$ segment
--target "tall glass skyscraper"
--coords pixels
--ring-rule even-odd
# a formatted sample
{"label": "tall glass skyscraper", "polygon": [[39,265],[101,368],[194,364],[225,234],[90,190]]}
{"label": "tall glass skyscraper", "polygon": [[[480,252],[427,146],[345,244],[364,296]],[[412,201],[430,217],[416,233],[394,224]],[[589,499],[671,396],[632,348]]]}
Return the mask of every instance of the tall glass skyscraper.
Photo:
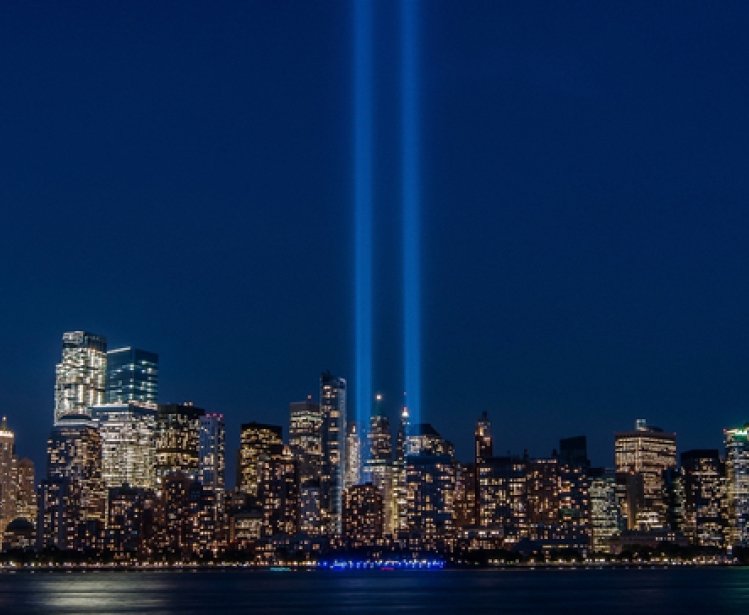
{"label": "tall glass skyscraper", "polygon": [[16,462],[14,454],[14,432],[8,427],[7,420],[4,416],[0,424],[0,538],[8,525],[15,517],[16,511],[16,491],[14,481],[14,474]]}
{"label": "tall glass skyscraper", "polygon": [[345,474],[345,463],[346,455],[345,446],[347,431],[346,380],[335,376],[328,372],[324,372],[320,378],[320,406],[323,417],[323,454],[324,460],[322,484],[323,508],[330,531],[336,535],[340,535],[342,530],[343,483]]}
{"label": "tall glass skyscraper", "polygon": [[65,415],[88,415],[90,406],[104,404],[107,360],[106,348],[107,344],[105,337],[82,331],[72,331],[63,334],[61,362],[56,365],[55,401],[54,418],[56,422]]}
{"label": "tall glass skyscraper", "polygon": [[106,388],[106,404],[137,402],[157,403],[158,393],[158,354],[131,347],[124,347],[107,351]]}
{"label": "tall glass skyscraper", "polygon": [[102,444],[102,473],[106,489],[127,486],[138,488],[154,489],[155,485],[154,465],[155,461],[156,425],[156,409],[133,404],[108,404],[93,407],[91,413],[99,428]]}
{"label": "tall glass skyscraper", "polygon": [[728,517],[727,540],[728,546],[749,546],[749,423],[740,428],[726,429],[724,433],[725,438],[727,489]]}

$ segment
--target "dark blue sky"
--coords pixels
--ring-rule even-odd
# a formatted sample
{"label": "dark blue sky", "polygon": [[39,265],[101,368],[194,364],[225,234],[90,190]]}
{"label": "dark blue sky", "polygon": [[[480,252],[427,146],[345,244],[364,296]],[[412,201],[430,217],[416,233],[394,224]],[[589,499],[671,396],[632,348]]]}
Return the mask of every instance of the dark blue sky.
{"label": "dark blue sky", "polygon": [[[613,433],[642,417],[678,433],[680,448],[720,446],[722,427],[749,420],[749,212],[749,79],[749,10],[741,3],[430,2],[422,10],[423,262],[423,414],[469,458],[474,419],[484,409],[494,419],[497,448],[547,455],[560,436],[587,433],[594,463],[611,464]],[[351,5],[332,2],[82,2],[48,3],[9,1],[0,6],[0,198],[3,231],[0,246],[0,410],[17,430],[19,451],[41,462],[52,417],[54,368],[63,331],[81,328],[105,334],[112,345],[135,344],[160,353],[162,401],[187,399],[227,414],[230,456],[237,445],[239,423],[251,420],[287,423],[287,403],[315,390],[320,369],[353,378],[352,120]],[[399,38],[396,3],[376,3],[375,198],[376,218],[375,386],[396,410],[401,389]]]}

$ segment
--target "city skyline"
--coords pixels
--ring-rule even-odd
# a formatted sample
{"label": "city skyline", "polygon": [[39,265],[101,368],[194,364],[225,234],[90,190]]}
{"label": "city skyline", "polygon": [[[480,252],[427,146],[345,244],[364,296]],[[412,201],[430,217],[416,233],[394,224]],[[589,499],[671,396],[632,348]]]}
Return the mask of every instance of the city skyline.
{"label": "city skyline", "polygon": [[288,428],[253,421],[242,424],[234,486],[227,479],[227,458],[236,457],[230,444],[227,448],[225,415],[188,403],[157,403],[159,354],[126,347],[108,351],[106,336],[86,331],[63,332],[43,478],[35,483],[34,462],[17,454],[15,433],[4,416],[0,425],[0,553],[29,561],[143,564],[243,561],[256,566],[283,565],[328,566],[331,558],[343,557],[377,566],[393,560],[402,565],[503,565],[509,562],[620,562],[660,556],[719,564],[744,562],[749,540],[749,423],[723,428],[724,450],[705,448],[678,451],[676,434],[637,418],[632,429],[615,433],[613,468],[591,465],[586,435],[561,438],[551,455],[497,451],[494,426],[486,410],[475,420],[473,458],[461,461],[451,440],[429,423],[415,423],[404,404],[397,423],[391,424],[378,392],[370,420],[358,428],[348,408],[348,382],[327,370],[320,373],[318,396],[288,404]]}
{"label": "city skyline", "polygon": [[[654,6],[603,7],[509,6],[435,2],[417,12],[418,67],[404,79],[403,3],[384,2],[371,6],[371,96],[372,394],[380,390],[392,425],[396,425],[404,389],[403,314],[413,284],[403,287],[404,257],[417,245],[421,268],[421,420],[454,437],[460,458],[469,458],[473,442],[464,419],[488,411],[496,423],[508,423],[495,437],[498,450],[525,448],[546,456],[560,437],[587,434],[594,463],[609,466],[613,434],[640,416],[677,433],[680,448],[721,447],[722,428],[744,424],[749,406],[749,349],[745,181],[747,122],[743,67],[749,59],[746,7],[731,3],[719,11],[692,5],[673,15]],[[171,7],[74,9],[4,5],[0,43],[9,59],[8,124],[2,154],[7,177],[1,196],[7,207],[0,331],[7,351],[0,392],[0,412],[12,418],[22,451],[41,467],[60,333],[85,328],[108,336],[111,348],[131,346],[159,352],[160,400],[185,401],[225,414],[228,444],[239,442],[239,425],[248,421],[285,425],[287,404],[317,390],[316,374],[326,368],[348,380],[350,410],[358,413],[355,320],[354,132],[356,128],[354,2],[320,6],[247,4],[212,13],[196,5],[184,7],[177,21]],[[412,160],[404,149],[404,131],[417,131],[421,243],[404,241],[403,196]]]}

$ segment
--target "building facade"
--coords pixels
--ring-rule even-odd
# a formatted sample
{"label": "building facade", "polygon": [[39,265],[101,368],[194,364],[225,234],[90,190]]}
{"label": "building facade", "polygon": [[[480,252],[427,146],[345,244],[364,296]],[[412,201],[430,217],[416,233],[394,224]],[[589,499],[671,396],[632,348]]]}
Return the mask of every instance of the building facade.
{"label": "building facade", "polygon": [[134,402],[156,404],[158,400],[158,354],[131,347],[125,347],[107,351],[106,386],[105,400],[107,404],[123,404]]}
{"label": "building facade", "polygon": [[104,404],[105,399],[107,354],[107,340],[102,336],[83,331],[73,331],[63,333],[61,362],[56,365],[54,418],[55,422],[66,415],[87,415],[92,406]]}

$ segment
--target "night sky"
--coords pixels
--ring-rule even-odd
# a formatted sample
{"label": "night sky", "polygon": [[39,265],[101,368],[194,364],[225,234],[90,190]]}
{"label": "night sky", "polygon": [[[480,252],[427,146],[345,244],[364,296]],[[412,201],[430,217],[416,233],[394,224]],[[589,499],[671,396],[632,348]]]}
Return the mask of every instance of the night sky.
{"label": "night sky", "polygon": [[[677,433],[680,449],[722,446],[722,428],[749,420],[749,37],[749,9],[745,3],[429,2],[422,3],[421,58],[423,365],[422,417],[455,442],[462,459],[470,458],[474,419],[485,409],[494,421],[496,450],[548,455],[560,437],[586,433],[594,463],[612,465],[614,431],[630,428],[638,416]],[[52,423],[54,371],[64,330],[83,329],[106,335],[111,346],[133,344],[161,354],[161,402],[187,400],[227,415],[229,461],[238,445],[238,424],[254,420],[288,424],[288,403],[316,391],[320,370],[329,369],[354,383],[352,5],[341,2],[8,2],[0,4],[0,340],[0,409],[17,432],[17,450],[43,466],[45,440]],[[402,395],[401,166],[399,12],[396,2],[375,5],[375,228],[374,383],[394,416]]]}

